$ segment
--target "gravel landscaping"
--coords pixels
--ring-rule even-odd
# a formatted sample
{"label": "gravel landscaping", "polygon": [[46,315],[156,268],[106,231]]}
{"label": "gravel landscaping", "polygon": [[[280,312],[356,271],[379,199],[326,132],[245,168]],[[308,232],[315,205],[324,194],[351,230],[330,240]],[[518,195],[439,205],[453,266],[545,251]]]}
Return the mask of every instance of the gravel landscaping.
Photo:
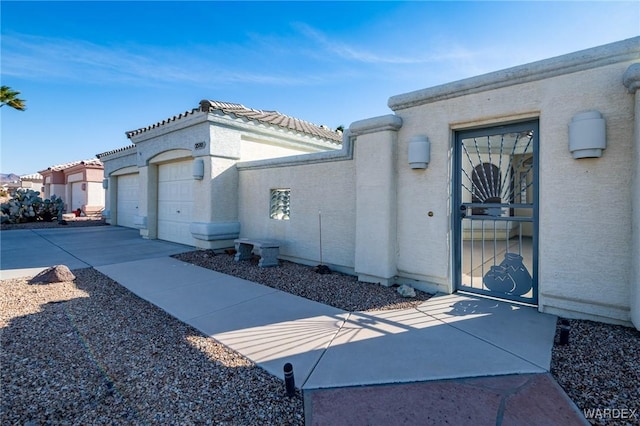
{"label": "gravel landscaping", "polygon": [[[0,425],[70,424],[200,424],[233,425],[304,425],[302,396],[299,392],[292,398],[287,397],[282,380],[267,373],[247,359],[136,296],[96,270],[88,268],[74,271],[76,281],[44,285],[29,283],[29,277],[0,281],[0,382],[2,397],[0,403]],[[640,425],[640,332],[632,328],[571,319],[569,345],[554,344],[552,356],[551,373],[581,410],[594,410],[592,424],[613,425]],[[402,298],[394,289],[359,282],[353,277],[335,273],[328,275],[316,274],[311,267],[284,262],[277,268],[258,268],[251,262],[233,263],[232,256],[203,250],[174,256],[179,259],[257,282],[346,310],[379,310],[411,307],[429,298],[429,294],[418,292],[415,299]],[[610,419],[616,412],[607,410],[637,410],[634,417]]]}
{"label": "gravel landscaping", "polygon": [[304,425],[302,397],[298,391],[294,398],[287,398],[283,381],[269,374],[238,353],[232,351],[139,298],[92,268],[74,270],[75,282],[40,285],[29,284],[27,279],[2,280],[0,297],[1,380],[0,425],[75,424],[144,424]]}
{"label": "gravel landscaping", "polygon": [[348,311],[384,310],[409,308],[414,307],[429,299],[432,295],[416,290],[416,298],[404,298],[397,292],[396,287],[385,287],[378,284],[359,282],[356,277],[334,272],[330,274],[320,274],[313,271],[313,267],[306,266],[281,260],[278,268],[260,268],[256,266],[259,259],[255,258],[250,262],[235,262],[232,255],[224,253],[215,254],[210,250],[200,250],[172,256],[174,258],[206,268],[252,281],[334,307]]}
{"label": "gravel landscaping", "polygon": [[587,417],[592,424],[601,425],[640,425],[640,331],[633,328],[580,320],[568,320],[570,331],[568,345],[560,345],[560,321],[559,319],[556,336],[556,343],[552,350],[551,373],[567,394]]}
{"label": "gravel landscaping", "polygon": [[41,229],[64,228],[89,227],[90,226],[105,226],[107,225],[104,219],[99,219],[88,217],[78,217],[71,220],[65,221],[61,223],[54,221],[49,222],[41,221],[26,223],[15,224],[5,223],[0,224],[0,230],[5,231],[11,230],[32,229]]}

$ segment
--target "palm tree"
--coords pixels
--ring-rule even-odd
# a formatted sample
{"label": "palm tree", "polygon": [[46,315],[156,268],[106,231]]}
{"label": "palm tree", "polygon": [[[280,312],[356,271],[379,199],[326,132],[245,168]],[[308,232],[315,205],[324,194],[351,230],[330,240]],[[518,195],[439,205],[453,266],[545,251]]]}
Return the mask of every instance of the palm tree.
{"label": "palm tree", "polygon": [[0,86],[0,107],[7,105],[15,109],[22,111],[26,110],[25,101],[16,97],[21,93],[13,90],[7,86]]}

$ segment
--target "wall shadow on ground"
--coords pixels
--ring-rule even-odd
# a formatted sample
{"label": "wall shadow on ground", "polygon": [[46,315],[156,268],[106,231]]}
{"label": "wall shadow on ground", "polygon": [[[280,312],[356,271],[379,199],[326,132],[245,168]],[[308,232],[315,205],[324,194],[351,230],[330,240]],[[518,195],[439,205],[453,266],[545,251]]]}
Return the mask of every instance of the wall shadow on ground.
{"label": "wall shadow on ground", "polygon": [[[284,382],[260,369],[245,358],[233,352],[125,289],[114,281],[90,268],[73,270],[76,277],[75,283],[44,285],[27,285],[27,279],[1,282],[7,303],[16,305],[5,312],[25,312],[7,320],[1,331],[2,359],[1,381],[3,391],[0,419],[1,424],[49,423],[100,424],[153,424],[223,422],[238,424],[260,424],[260,415],[273,419],[280,419],[288,424],[303,424],[302,398],[299,393],[293,398],[286,397]],[[41,306],[33,305],[33,299],[42,300]]]}

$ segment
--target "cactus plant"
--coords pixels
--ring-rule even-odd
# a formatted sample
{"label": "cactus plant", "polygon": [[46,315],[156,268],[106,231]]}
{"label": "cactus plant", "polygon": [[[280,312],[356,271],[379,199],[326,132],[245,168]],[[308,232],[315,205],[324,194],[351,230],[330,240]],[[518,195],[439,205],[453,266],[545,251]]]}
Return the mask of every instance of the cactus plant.
{"label": "cactus plant", "polygon": [[37,221],[49,221],[60,218],[64,208],[64,204],[62,199],[53,195],[51,199],[43,200],[40,196],[40,192],[29,189],[18,189],[11,194],[11,198],[8,202],[0,204],[0,223],[19,223]]}

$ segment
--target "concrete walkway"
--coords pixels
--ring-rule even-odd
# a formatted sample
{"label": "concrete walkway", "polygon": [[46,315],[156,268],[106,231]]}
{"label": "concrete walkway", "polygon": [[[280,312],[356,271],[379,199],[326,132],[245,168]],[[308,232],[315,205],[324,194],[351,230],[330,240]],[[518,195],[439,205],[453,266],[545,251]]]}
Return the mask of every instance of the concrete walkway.
{"label": "concrete walkway", "polygon": [[548,373],[557,317],[539,313],[535,309],[466,295],[437,295],[415,309],[351,313],[289,294],[272,288],[182,262],[168,256],[194,248],[156,240],[143,240],[134,229],[105,226],[101,227],[1,232],[1,278],[32,275],[49,266],[63,263],[72,269],[92,266],[141,297],[247,357],[272,374],[282,378],[284,363],[293,363],[296,386],[304,391],[306,424],[440,424],[447,421],[451,424],[587,424],[584,418]]}

